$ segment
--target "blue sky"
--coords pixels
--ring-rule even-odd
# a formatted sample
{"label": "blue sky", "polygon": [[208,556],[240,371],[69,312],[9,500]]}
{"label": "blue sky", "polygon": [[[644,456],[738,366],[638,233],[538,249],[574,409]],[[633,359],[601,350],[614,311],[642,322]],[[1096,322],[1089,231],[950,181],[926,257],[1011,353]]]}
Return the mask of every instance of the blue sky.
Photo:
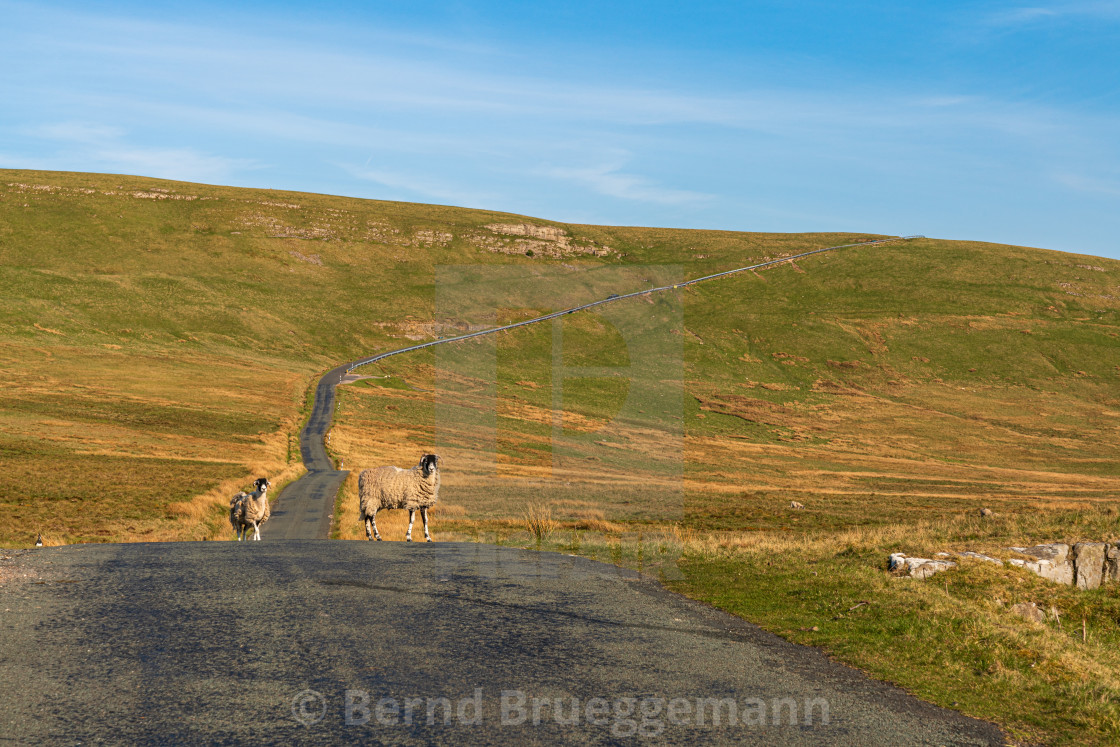
{"label": "blue sky", "polygon": [[393,1],[354,3],[15,3],[0,0],[0,167],[127,173],[186,180],[496,209],[571,222],[773,231],[858,231],[1004,242],[1120,258],[1120,0],[1053,2],[696,2],[542,3]]}

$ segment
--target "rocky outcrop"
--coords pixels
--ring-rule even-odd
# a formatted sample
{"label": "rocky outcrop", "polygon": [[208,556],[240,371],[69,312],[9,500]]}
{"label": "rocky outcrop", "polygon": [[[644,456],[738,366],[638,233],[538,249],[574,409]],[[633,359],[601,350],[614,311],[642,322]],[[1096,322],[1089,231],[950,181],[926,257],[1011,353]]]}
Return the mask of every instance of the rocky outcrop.
{"label": "rocky outcrop", "polygon": [[1094,589],[1100,587],[1104,573],[1105,560],[1106,552],[1109,546],[1105,543],[1097,543],[1083,542],[1075,545],[1073,551],[1076,574],[1075,578],[1077,587],[1081,589]]}
{"label": "rocky outcrop", "polygon": [[1010,550],[1038,559],[1031,561],[1015,558],[1008,561],[1013,565],[1025,568],[1035,574],[1052,581],[1068,585],[1072,585],[1074,581],[1074,568],[1070,555],[1071,547],[1067,544],[1058,543],[1025,547],[1011,547]]}
{"label": "rocky outcrop", "polygon": [[[1103,584],[1120,582],[1120,542],[1081,542],[1074,545],[1059,543],[1045,544],[1028,547],[1011,547],[1007,549],[1028,558],[1010,558],[1009,565],[1022,568],[1053,582],[1068,585],[1075,585],[1080,589],[1097,589]],[[983,554],[968,551],[949,553],[937,553],[934,559],[910,557],[901,552],[890,555],[889,566],[892,573],[898,576],[925,578],[956,566],[949,558],[972,559],[1003,565],[1003,561]]]}
{"label": "rocky outcrop", "polygon": [[923,579],[945,570],[956,567],[956,563],[945,560],[939,560],[907,556],[901,552],[890,555],[889,562],[889,569],[894,575]]}

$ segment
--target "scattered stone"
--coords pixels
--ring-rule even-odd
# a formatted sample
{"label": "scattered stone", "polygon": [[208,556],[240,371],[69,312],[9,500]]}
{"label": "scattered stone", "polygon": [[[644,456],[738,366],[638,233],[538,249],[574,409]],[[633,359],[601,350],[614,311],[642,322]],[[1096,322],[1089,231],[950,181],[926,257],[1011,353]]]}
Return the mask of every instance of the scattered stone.
{"label": "scattered stone", "polygon": [[899,576],[925,579],[937,573],[956,567],[956,563],[944,560],[937,560],[913,557],[909,557],[902,553],[893,553],[889,559],[889,568],[891,572]]}
{"label": "scattered stone", "polygon": [[793,509],[804,509],[804,505],[800,503],[795,501],[791,501],[790,508]]}
{"label": "scattered stone", "polygon": [[985,555],[970,551],[964,551],[966,552],[957,553],[957,556],[961,558],[969,558],[976,559],[1002,566],[1004,561]]}
{"label": "scattered stone", "polygon": [[[1050,581],[1066,585],[1075,585],[1080,589],[1098,589],[1102,584],[1120,582],[1120,542],[1081,542],[1074,545],[1059,543],[1045,544],[1028,547],[1011,547],[1007,549],[1029,557],[1025,558],[1013,558],[1008,561],[1012,566],[1026,569]],[[980,560],[1002,566],[1004,562],[994,557],[971,551],[958,552],[939,552],[931,559],[908,557],[903,552],[890,555],[889,568],[894,575],[924,578],[956,566],[949,558]]]}
{"label": "scattered stone", "polygon": [[1076,584],[1079,589],[1096,589],[1100,587],[1105,563],[1105,556],[1109,545],[1102,543],[1081,542],[1074,545],[1073,553],[1076,576]]}
{"label": "scattered stone", "polygon": [[981,508],[979,513],[981,517],[988,517],[993,515],[992,509],[987,508]]}
{"label": "scattered stone", "polygon": [[1010,612],[1018,615],[1026,620],[1041,623],[1045,621],[1045,615],[1037,606],[1034,602],[1022,602],[1014,605],[1010,608]]}
{"label": "scattered stone", "polygon": [[1066,544],[1056,543],[1025,548],[1019,547],[1008,548],[1013,551],[1036,558],[1038,560],[1032,561],[1020,559],[1011,559],[1010,563],[1018,567],[1022,567],[1046,579],[1067,585],[1074,585],[1074,567],[1070,559],[1070,546]]}

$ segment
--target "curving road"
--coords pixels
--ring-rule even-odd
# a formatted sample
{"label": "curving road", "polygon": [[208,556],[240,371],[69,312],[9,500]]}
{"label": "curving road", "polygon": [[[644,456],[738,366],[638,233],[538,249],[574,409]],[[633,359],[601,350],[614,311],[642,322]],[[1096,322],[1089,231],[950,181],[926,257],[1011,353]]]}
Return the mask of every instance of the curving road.
{"label": "curving road", "polygon": [[332,423],[335,404],[335,387],[350,365],[344,364],[327,372],[318,382],[311,414],[300,434],[301,457],[308,471],[303,477],[287,485],[274,502],[270,520],[261,527],[262,538],[270,539],[328,539],[338,489],[347,477],[348,471],[336,470],[325,449],[324,441]]}
{"label": "curving road", "polygon": [[[25,744],[532,744],[629,744],[639,727],[658,744],[859,745],[1001,745],[1005,740],[996,727],[932,705],[831,661],[816,649],[792,645],[740,619],[684,599],[629,571],[578,558],[470,543],[290,542],[87,545],[29,550],[0,564],[0,622],[0,743]],[[546,699],[563,702],[560,722]]]}
{"label": "curving road", "polygon": [[610,303],[677,289],[720,278],[794,261],[801,258],[845,248],[874,245],[925,238],[919,234],[822,248],[709,275],[668,286],[656,287],[619,295],[523,321],[453,337],[427,342],[367,357],[337,367],[327,372],[318,382],[312,414],[308,423],[300,433],[301,456],[308,471],[302,478],[289,484],[276,499],[271,520],[261,528],[262,535],[272,539],[327,539],[329,535],[337,491],[348,475],[348,471],[336,470],[325,451],[324,440],[332,424],[335,396],[335,388],[345,374],[359,367],[393,356],[426,348],[504,331],[545,321]]}

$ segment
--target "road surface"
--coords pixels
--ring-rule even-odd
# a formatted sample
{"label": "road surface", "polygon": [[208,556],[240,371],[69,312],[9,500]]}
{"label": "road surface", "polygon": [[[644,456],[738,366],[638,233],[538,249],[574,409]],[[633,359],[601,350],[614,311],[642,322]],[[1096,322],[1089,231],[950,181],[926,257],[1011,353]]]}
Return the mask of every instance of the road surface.
{"label": "road surface", "polygon": [[667,744],[737,743],[771,745],[998,745],[1004,741],[997,727],[940,709],[831,661],[815,649],[793,645],[737,618],[681,598],[633,573],[580,558],[469,543],[332,542],[299,540],[75,546],[26,550],[0,564],[0,713],[0,743],[227,744],[235,743],[594,744],[630,743],[637,733]]}
{"label": "road surface", "polygon": [[347,477],[348,471],[336,469],[325,449],[324,440],[332,424],[335,405],[335,387],[351,364],[344,364],[329,371],[321,377],[317,385],[311,416],[300,434],[301,457],[308,472],[301,478],[288,484],[274,501],[270,519],[261,528],[262,539],[328,539],[338,489]]}

